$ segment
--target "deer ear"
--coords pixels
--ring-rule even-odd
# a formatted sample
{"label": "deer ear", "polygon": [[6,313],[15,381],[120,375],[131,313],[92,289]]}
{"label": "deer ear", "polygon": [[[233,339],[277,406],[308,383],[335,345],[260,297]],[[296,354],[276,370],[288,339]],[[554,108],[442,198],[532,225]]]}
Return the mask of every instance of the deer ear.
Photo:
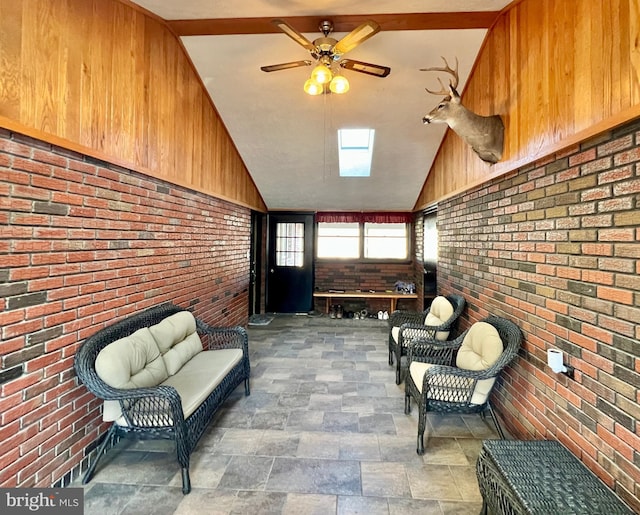
{"label": "deer ear", "polygon": [[451,85],[449,86],[450,94],[453,103],[459,103],[460,101],[460,96],[456,89],[452,86]]}

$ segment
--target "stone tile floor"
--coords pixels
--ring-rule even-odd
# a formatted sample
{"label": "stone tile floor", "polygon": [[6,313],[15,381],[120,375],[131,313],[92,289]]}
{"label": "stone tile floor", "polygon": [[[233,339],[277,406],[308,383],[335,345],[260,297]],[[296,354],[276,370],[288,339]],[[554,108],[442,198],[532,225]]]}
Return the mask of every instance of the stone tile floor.
{"label": "stone tile floor", "polygon": [[151,514],[284,514],[299,515],[318,514],[478,514],[482,504],[475,473],[475,464],[483,439],[498,437],[492,424],[477,415],[469,416],[429,414],[425,456],[416,455],[417,411],[404,415],[404,385],[396,385],[394,368],[388,365],[387,321],[340,319],[279,314],[268,326],[248,327],[252,371],[250,396],[245,398],[242,385],[228,399],[200,441],[191,458],[192,492],[184,497],[181,491],[181,476],[172,441],[122,441],[103,458],[92,481],[85,486],[85,514]]}

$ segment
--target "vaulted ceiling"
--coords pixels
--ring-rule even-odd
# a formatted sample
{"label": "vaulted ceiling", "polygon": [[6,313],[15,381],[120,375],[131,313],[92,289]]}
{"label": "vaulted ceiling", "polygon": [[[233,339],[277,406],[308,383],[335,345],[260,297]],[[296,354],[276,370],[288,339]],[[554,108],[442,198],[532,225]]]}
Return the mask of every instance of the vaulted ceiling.
{"label": "vaulted ceiling", "polygon": [[[181,40],[265,201],[269,210],[409,211],[413,208],[444,135],[446,125],[422,125],[422,117],[436,105],[441,98],[426,93],[425,88],[438,89],[437,75],[419,68],[442,66],[441,55],[451,62],[459,61],[460,90],[463,90],[488,29],[509,0],[363,0],[347,2],[332,0],[311,3],[300,0],[246,0],[235,2],[223,0],[135,0],[137,4],[164,19]],[[381,26],[381,31],[346,54],[345,58],[391,67],[391,73],[383,79],[345,69],[344,74],[350,82],[350,90],[344,94],[307,95],[302,88],[311,71],[310,65],[268,73],[260,70],[260,66],[310,59],[310,53],[270,22],[280,17],[311,41],[323,35],[318,27],[324,19],[334,23],[333,37],[338,40],[367,20],[373,20]],[[371,128],[376,130],[370,178],[339,178],[337,130],[342,128]]]}

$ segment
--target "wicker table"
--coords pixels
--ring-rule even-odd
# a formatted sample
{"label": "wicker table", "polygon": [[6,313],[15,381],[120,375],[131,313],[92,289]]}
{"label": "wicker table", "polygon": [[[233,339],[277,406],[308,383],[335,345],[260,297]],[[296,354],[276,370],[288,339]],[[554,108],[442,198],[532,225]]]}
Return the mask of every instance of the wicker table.
{"label": "wicker table", "polygon": [[551,515],[583,514],[588,515],[602,514],[609,515],[634,513],[612,491],[569,451],[557,441],[485,440],[476,467],[479,486],[483,499],[483,513],[500,514],[528,514]]}

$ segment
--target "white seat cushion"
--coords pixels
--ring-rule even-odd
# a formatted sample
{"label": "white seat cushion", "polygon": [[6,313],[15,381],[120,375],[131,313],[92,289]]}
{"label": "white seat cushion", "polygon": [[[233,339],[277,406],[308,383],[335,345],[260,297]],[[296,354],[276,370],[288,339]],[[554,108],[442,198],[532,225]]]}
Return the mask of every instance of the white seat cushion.
{"label": "white seat cushion", "polygon": [[185,418],[191,415],[196,409],[220,383],[237,363],[241,361],[243,354],[241,349],[221,349],[209,351],[203,351],[194,359],[185,364],[178,373],[169,378],[161,384],[175,387],[181,398]]}
{"label": "white seat cushion", "polygon": [[[241,349],[219,349],[221,350],[203,351],[196,358],[191,360],[182,367],[178,373],[170,377],[161,384],[175,387],[180,396],[185,419],[190,416],[221,382],[232,368],[242,359],[243,354]],[[126,426],[127,422],[121,415],[115,422],[120,425]],[[137,420],[136,423],[140,425],[151,425],[142,420]]]}

